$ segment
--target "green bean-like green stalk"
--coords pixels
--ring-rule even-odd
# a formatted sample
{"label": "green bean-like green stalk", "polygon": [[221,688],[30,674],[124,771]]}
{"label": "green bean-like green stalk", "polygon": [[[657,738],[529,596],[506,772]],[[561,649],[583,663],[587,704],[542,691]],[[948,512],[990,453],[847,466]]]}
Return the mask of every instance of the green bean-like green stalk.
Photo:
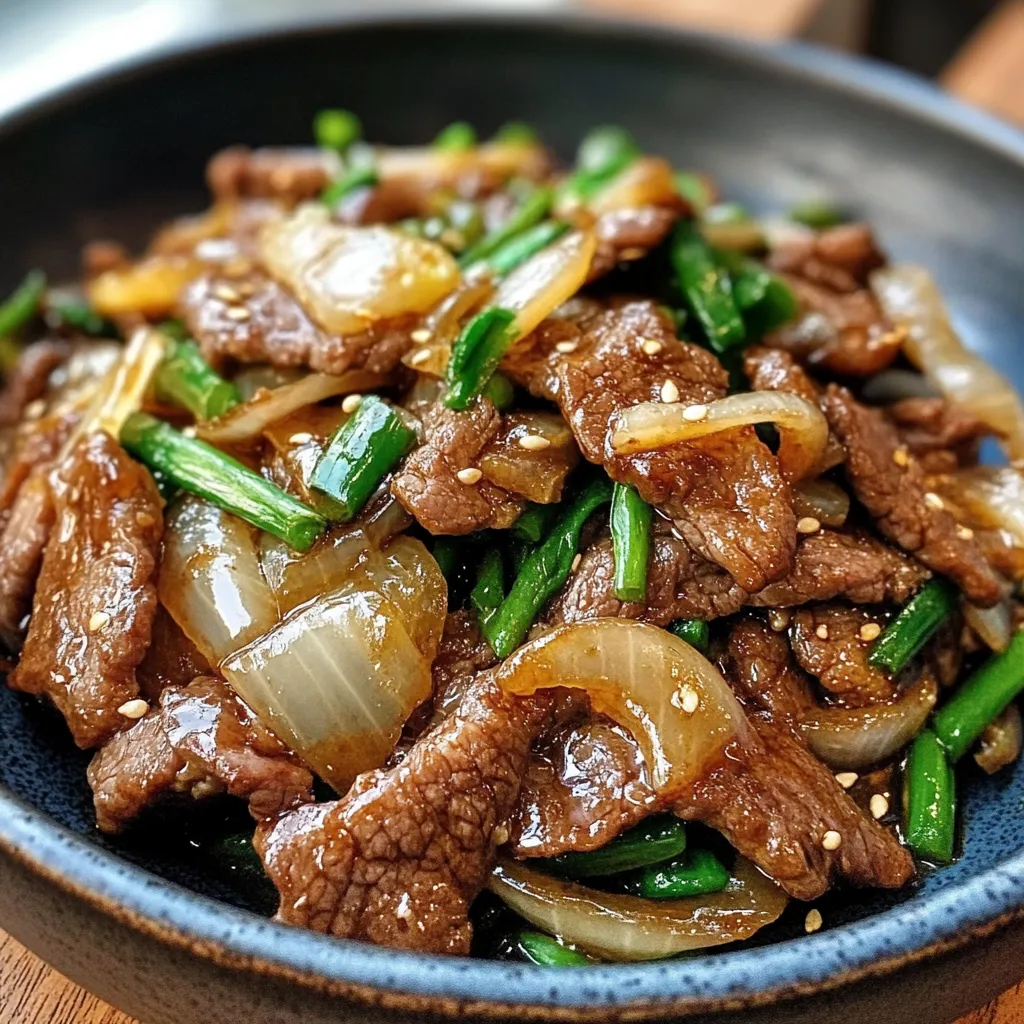
{"label": "green bean-like green stalk", "polygon": [[639,495],[634,487],[616,482],[611,505],[610,520],[614,559],[614,592],[620,600],[631,602],[643,601],[646,594],[652,509]]}

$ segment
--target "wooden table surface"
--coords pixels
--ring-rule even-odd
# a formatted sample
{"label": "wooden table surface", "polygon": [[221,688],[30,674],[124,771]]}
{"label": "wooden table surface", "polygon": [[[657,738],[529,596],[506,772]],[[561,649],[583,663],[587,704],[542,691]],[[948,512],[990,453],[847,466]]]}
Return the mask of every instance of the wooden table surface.
{"label": "wooden table surface", "polygon": [[[944,84],[962,97],[1024,126],[1024,0],[1008,0],[960,53],[943,77]],[[0,933],[0,1024],[139,1024],[60,976],[9,936]],[[628,11],[632,16],[685,22],[716,30],[732,30],[773,39],[800,33],[824,5],[840,6],[848,0],[583,0],[594,8]],[[1024,988],[1023,984],[957,1024],[1024,1024]]]}

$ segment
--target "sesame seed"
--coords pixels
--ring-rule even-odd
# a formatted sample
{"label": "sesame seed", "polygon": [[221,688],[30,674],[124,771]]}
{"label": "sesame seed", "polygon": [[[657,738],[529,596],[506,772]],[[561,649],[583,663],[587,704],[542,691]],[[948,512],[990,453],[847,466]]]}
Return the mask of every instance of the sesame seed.
{"label": "sesame seed", "polygon": [[873,622],[863,624],[859,631],[859,635],[862,640],[869,642],[875,640],[880,634],[882,630],[880,624]]}
{"label": "sesame seed", "polygon": [[342,403],[342,411],[347,414],[353,414],[359,407],[362,402],[363,398],[362,394],[355,393],[346,396]]}
{"label": "sesame seed", "polygon": [[901,467],[906,467],[909,463],[909,456],[908,451],[904,448],[898,448],[893,453],[892,458],[895,464]]}
{"label": "sesame seed", "polygon": [[244,307],[237,306],[227,308],[224,315],[229,319],[233,321],[240,322],[246,321],[251,318],[251,314],[249,310]]}
{"label": "sesame seed", "polygon": [[821,523],[817,518],[810,516],[800,518],[797,523],[796,528],[798,533],[809,535],[818,532],[821,528]]}
{"label": "sesame seed", "polygon": [[571,571],[573,572],[577,571],[581,562],[582,558],[581,553],[577,553],[574,557],[571,566]]}
{"label": "sesame seed", "polygon": [[42,399],[36,399],[28,404],[25,408],[25,417],[28,419],[37,419],[41,417],[45,410],[45,401]]}
{"label": "sesame seed", "polygon": [[677,385],[672,380],[666,380],[661,387],[660,395],[662,403],[671,404],[679,401],[680,395]]}
{"label": "sesame seed", "polygon": [[426,349],[421,349],[411,355],[409,361],[410,365],[416,366],[422,364],[430,358],[430,351]]}
{"label": "sesame seed", "polygon": [[193,425],[189,425],[182,428],[181,432],[183,436],[190,438],[195,438],[197,435],[197,428]]}
{"label": "sesame seed", "polygon": [[792,614],[789,610],[772,610],[769,614],[769,623],[772,630],[776,632],[781,632],[787,628],[791,622]]}
{"label": "sesame seed", "polygon": [[213,294],[218,298],[226,302],[233,303],[238,302],[241,296],[237,289],[227,284],[219,284],[213,290]]}
{"label": "sesame seed", "polygon": [[539,435],[533,434],[528,434],[519,438],[518,443],[520,447],[530,451],[541,451],[549,448],[551,444],[550,440]]}
{"label": "sesame seed", "polygon": [[504,825],[500,825],[494,829],[492,835],[493,842],[495,846],[502,846],[509,841],[509,829]]}
{"label": "sesame seed", "polygon": [[822,840],[822,847],[827,851],[831,852],[839,849],[842,843],[842,836],[838,831],[832,830],[828,830],[825,834]]}
{"label": "sesame seed", "polygon": [[657,355],[663,350],[663,344],[659,341],[652,339],[648,339],[642,342],[642,351],[648,355]]}
{"label": "sesame seed", "polygon": [[149,709],[149,705],[145,700],[139,699],[134,699],[126,702],[118,708],[118,712],[125,717],[134,720],[139,719],[146,715]]}
{"label": "sesame seed", "polygon": [[829,630],[827,624],[823,623],[816,628],[815,633],[818,638],[825,640],[829,638]]}
{"label": "sesame seed", "polygon": [[820,930],[823,925],[823,919],[819,910],[813,907],[807,914],[805,918],[804,926],[806,934],[812,934]]}
{"label": "sesame seed", "polygon": [[924,501],[927,506],[936,510],[943,510],[945,507],[944,503],[941,497],[933,492],[927,492],[924,496]]}
{"label": "sesame seed", "polygon": [[451,249],[460,249],[464,244],[464,237],[462,233],[454,228],[448,227],[439,235],[439,240],[442,244]]}
{"label": "sesame seed", "polygon": [[882,793],[877,793],[871,796],[869,804],[869,808],[873,818],[877,820],[883,818],[889,811],[889,801]]}
{"label": "sesame seed", "polygon": [[684,713],[688,714],[692,714],[698,709],[700,701],[698,692],[691,685],[687,684],[681,688],[681,707]]}
{"label": "sesame seed", "polygon": [[974,531],[969,527],[962,525],[957,525],[956,532],[958,537],[964,540],[970,540],[974,538]]}
{"label": "sesame seed", "polygon": [[556,351],[562,354],[570,354],[576,351],[578,347],[578,341],[567,340],[556,343],[555,347]]}
{"label": "sesame seed", "polygon": [[467,467],[458,471],[456,475],[460,482],[467,485],[475,485],[482,479],[482,473],[480,469],[473,467]]}
{"label": "sesame seed", "polygon": [[110,615],[103,611],[95,611],[89,619],[88,628],[90,632],[96,632],[103,629],[110,621]]}
{"label": "sesame seed", "polygon": [[297,432],[289,437],[289,443],[297,445],[302,445],[308,443],[312,440],[312,434],[308,432]]}
{"label": "sesame seed", "polygon": [[430,341],[433,333],[427,328],[418,328],[410,333],[411,340],[417,344],[424,344]]}
{"label": "sesame seed", "polygon": [[[144,529],[148,528],[154,525],[155,519],[149,512],[141,511],[136,514],[135,519],[137,525]],[[104,541],[102,552],[104,553],[108,550],[110,546],[110,541]]]}
{"label": "sesame seed", "polygon": [[411,288],[417,279],[411,271],[405,271],[400,278],[400,285],[404,288]]}
{"label": "sesame seed", "polygon": [[240,281],[237,286],[237,293],[242,298],[248,298],[255,294],[256,289],[254,283],[247,281]]}
{"label": "sesame seed", "polygon": [[836,781],[841,785],[843,789],[849,789],[855,784],[859,777],[857,773],[853,772],[840,772],[835,775]]}
{"label": "sesame seed", "polygon": [[688,422],[699,422],[707,418],[709,411],[707,405],[697,404],[685,408],[682,413],[683,419]]}

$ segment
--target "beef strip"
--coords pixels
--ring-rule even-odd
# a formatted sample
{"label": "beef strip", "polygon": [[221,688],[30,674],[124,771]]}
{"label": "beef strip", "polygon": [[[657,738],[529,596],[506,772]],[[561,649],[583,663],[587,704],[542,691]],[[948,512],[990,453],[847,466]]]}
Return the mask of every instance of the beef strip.
{"label": "beef strip", "polygon": [[610,272],[621,262],[628,262],[641,258],[661,244],[667,236],[679,215],[679,210],[661,206],[645,206],[641,207],[607,211],[598,217],[595,226],[597,245],[587,279],[592,281]]}
{"label": "beef strip", "polygon": [[305,199],[315,199],[341,172],[342,164],[338,154],[331,150],[320,148],[259,148],[254,150],[244,146],[232,146],[215,154],[209,162],[206,173],[208,186],[218,200],[234,200],[244,198],[273,198],[291,205]]}
{"label": "beef strip", "polygon": [[25,618],[31,609],[33,592],[43,559],[43,555],[56,515],[45,468],[32,474],[19,490],[0,539],[0,636],[9,650],[16,650]]}
{"label": "beef strip", "polygon": [[250,271],[238,277],[217,273],[201,276],[185,289],[181,302],[186,322],[207,360],[218,366],[227,361],[267,363],[279,367],[305,366],[319,372],[338,374],[357,367],[383,373],[393,370],[411,344],[410,334],[416,318],[405,317],[382,323],[361,334],[342,337],[322,330],[288,290],[260,272]]}
{"label": "beef strip", "polygon": [[[690,793],[670,808],[663,807],[653,792],[639,749],[630,736],[598,716],[557,727],[537,744],[512,821],[513,852],[520,857],[547,857],[569,850],[597,847],[658,809],[669,809],[687,820],[699,820],[723,832],[732,844],[798,899],[814,899],[826,891],[834,875],[856,884],[890,887],[902,886],[913,873],[913,861],[892,835],[863,813],[801,740],[796,727],[811,699],[807,678],[793,665],[786,639],[751,619],[735,625],[721,667],[747,710],[754,733],[746,745],[733,744],[729,759],[698,782]],[[838,831],[843,839],[838,851],[825,851],[821,840],[828,830]]]}
{"label": "beef strip", "polygon": [[[548,321],[506,361],[508,371],[535,394],[558,403],[587,460],[603,465],[613,480],[634,485],[644,499],[667,512],[691,547],[732,574],[739,584],[752,592],[786,575],[791,567],[796,540],[795,523],[788,486],[780,476],[776,460],[749,426],[630,457],[612,453],[609,439],[618,411],[641,402],[660,401],[663,387],[668,384],[685,404],[704,404],[725,396],[728,376],[715,357],[704,349],[676,339],[673,326],[652,302],[638,301],[612,308],[582,322]],[[657,352],[645,351],[644,342],[657,342]],[[558,343],[564,340],[576,346],[570,351]]]}
{"label": "beef strip", "polygon": [[847,706],[857,708],[890,701],[896,694],[896,687],[886,674],[867,662],[872,642],[861,637],[860,630],[867,624],[886,625],[875,609],[838,604],[819,604],[799,609],[793,617],[790,635],[794,656],[802,668],[816,677],[822,686]]}
{"label": "beef strip", "polygon": [[197,799],[223,792],[248,800],[251,814],[259,820],[311,800],[313,777],[284,745],[258,722],[254,714],[221,679],[201,676],[187,685],[167,687],[160,696],[158,705],[130,728],[114,736],[94,757],[88,769],[99,829],[111,833],[120,831],[145,808],[169,793],[185,793]]}
{"label": "beef strip", "polygon": [[21,353],[13,369],[7,373],[0,396],[0,427],[14,426],[21,422],[29,405],[44,395],[52,372],[66,361],[70,352],[70,344],[60,340],[42,340],[26,347]]}
{"label": "beef strip", "polygon": [[162,532],[162,501],[148,470],[132,460],[105,432],[83,437],[67,460],[51,477],[57,519],[46,546],[21,662],[8,679],[14,689],[49,696],[63,714],[79,747],[88,748],[104,742],[126,723],[117,708],[139,694],[135,671],[149,645],[157,601],[154,577]]}
{"label": "beef strip", "polygon": [[571,622],[600,617],[625,617],[665,625],[678,618],[712,619],[736,613],[742,605],[779,608],[842,598],[857,603],[905,602],[930,575],[920,565],[862,531],[844,532],[825,530],[800,538],[790,575],[755,594],[747,594],[725,571],[695,554],[681,538],[655,530],[648,570],[645,602],[623,602],[615,596],[613,583],[614,561],[610,539],[604,538],[587,549],[573,575],[549,608],[548,618],[554,623]]}
{"label": "beef strip", "polygon": [[212,671],[211,666],[162,605],[158,605],[154,619],[150,644],[143,659],[135,671],[141,696],[151,702],[157,701],[164,690],[170,687],[183,688],[199,676],[209,675]]}
{"label": "beef strip", "polygon": [[852,223],[818,233],[798,233],[771,252],[767,264],[782,275],[800,303],[798,317],[769,336],[765,343],[770,347],[783,349],[812,365],[834,373],[856,376],[871,376],[891,364],[900,352],[903,334],[889,324],[872,292],[866,286],[869,272],[885,262],[867,226]]}
{"label": "beef strip", "polygon": [[825,601],[841,598],[854,603],[905,603],[931,575],[921,565],[862,530],[822,530],[802,538],[797,549],[793,572],[785,579],[764,589],[751,597],[748,603],[755,606],[773,608],[798,606],[811,601]]}
{"label": "beef strip", "polygon": [[391,492],[423,527],[433,534],[463,534],[486,528],[503,529],[514,523],[525,506],[525,501],[483,478],[474,484],[460,482],[457,474],[463,469],[475,468],[475,461],[500,432],[501,416],[488,399],[480,398],[466,411],[450,410],[440,400],[428,407],[423,416],[423,442],[407,459],[392,481]]}
{"label": "beef strip", "polygon": [[904,446],[921,461],[926,472],[952,472],[961,467],[976,464],[980,440],[992,433],[991,427],[968,412],[955,407],[941,397],[904,399],[886,406],[885,415],[895,425]]}
{"label": "beef strip", "polygon": [[435,723],[457,706],[469,685],[479,673],[494,665],[497,659],[487,640],[481,634],[474,612],[462,610],[448,613],[437,653],[431,667],[434,697],[432,701]]}
{"label": "beef strip", "polygon": [[972,601],[986,608],[998,603],[1009,592],[1008,584],[989,565],[976,540],[961,528],[938,496],[928,491],[921,465],[903,449],[897,431],[881,412],[862,405],[846,389],[833,384],[829,386],[824,401],[825,412],[832,428],[847,450],[846,474],[859,500],[871,515],[881,533],[915,556],[932,570],[950,576]]}
{"label": "beef strip", "polygon": [[[785,638],[752,619],[735,624],[720,665],[746,707],[758,741],[742,753],[743,763],[726,765],[699,783],[687,805],[674,808],[681,817],[701,820],[724,833],[735,848],[758,865],[794,897],[810,901],[824,893],[835,876],[855,885],[901,887],[914,873],[913,859],[893,835],[862,812],[837,782],[832,772],[812,755],[792,727],[806,698],[806,681],[793,665]],[[827,831],[838,831],[842,842],[836,851],[826,850],[821,842]]]}
{"label": "beef strip", "polygon": [[531,743],[545,716],[547,704],[543,697],[522,701],[504,696],[488,673],[470,685],[454,713],[416,743],[398,767],[360,775],[344,800],[304,806],[257,831],[256,844],[268,874],[282,896],[277,919],[338,937],[362,938],[387,946],[435,953],[468,954],[470,945],[469,905],[483,886],[494,863],[496,848],[507,840],[505,823],[517,798]]}

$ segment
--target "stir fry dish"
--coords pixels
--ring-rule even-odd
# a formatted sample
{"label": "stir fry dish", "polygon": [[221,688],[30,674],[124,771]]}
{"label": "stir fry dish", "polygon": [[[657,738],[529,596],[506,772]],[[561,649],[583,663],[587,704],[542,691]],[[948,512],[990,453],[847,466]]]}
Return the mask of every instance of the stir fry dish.
{"label": "stir fry dish", "polygon": [[[209,163],[210,209],[165,225],[138,259],[112,241],[87,247],[82,282],[58,287],[34,270],[0,309],[3,445],[0,629],[11,656],[10,687],[54,704],[78,746],[93,752],[88,774],[100,831],[171,829],[202,800],[246,802],[253,823],[221,842],[255,886],[273,886],[278,921],[339,937],[431,953],[501,955],[554,966],[662,958],[749,938],[788,911],[811,932],[830,923],[814,903],[832,887],[903,888],[957,856],[957,776],[1002,770],[1020,755],[1022,727],[1015,700],[1024,687],[1024,410],[1011,385],[960,342],[927,270],[888,261],[868,226],[819,201],[760,217],[720,198],[710,178],[644,152],[626,130],[604,126],[585,135],[573,165],[560,169],[530,126],[510,124],[486,141],[460,122],[420,149],[369,145],[351,112],[325,110],[309,148],[226,149]],[[982,441],[1005,458],[981,461]]]}

